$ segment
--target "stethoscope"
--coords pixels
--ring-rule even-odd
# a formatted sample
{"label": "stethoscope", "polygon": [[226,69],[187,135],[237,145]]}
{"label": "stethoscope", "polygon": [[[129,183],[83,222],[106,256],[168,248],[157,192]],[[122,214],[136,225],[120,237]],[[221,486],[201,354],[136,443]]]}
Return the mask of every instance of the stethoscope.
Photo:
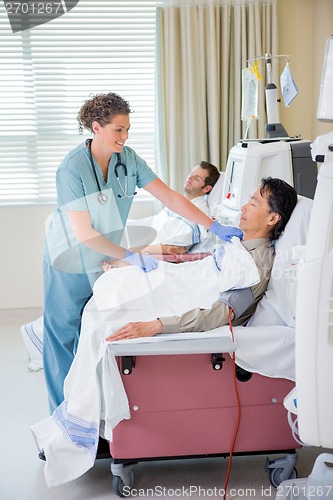
{"label": "stethoscope", "polygon": [[[121,157],[120,153],[117,153],[117,162],[115,166],[114,165],[114,170],[119,187],[122,193],[117,195],[119,199],[132,198],[138,193],[134,192],[133,194],[128,194],[128,177],[127,166],[121,161]],[[96,183],[98,187],[99,193],[97,198],[99,203],[103,205],[107,202],[107,196],[103,193],[97,174],[93,160],[91,149],[91,145],[92,139],[87,139],[86,143],[89,153],[89,157],[93,172],[95,177]],[[125,179],[125,183],[123,187],[120,181],[118,169],[123,168]]]}

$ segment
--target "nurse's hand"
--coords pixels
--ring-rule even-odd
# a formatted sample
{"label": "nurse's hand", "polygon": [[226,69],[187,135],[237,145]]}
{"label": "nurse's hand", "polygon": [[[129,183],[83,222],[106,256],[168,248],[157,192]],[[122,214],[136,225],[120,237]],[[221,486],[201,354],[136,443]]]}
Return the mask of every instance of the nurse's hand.
{"label": "nurse's hand", "polygon": [[114,332],[112,335],[106,338],[106,341],[126,340],[136,338],[153,336],[162,332],[162,325],[161,321],[157,319],[152,321],[142,322],[132,322],[128,323]]}
{"label": "nurse's hand", "polygon": [[128,250],[125,250],[124,256],[122,260],[131,264],[142,268],[144,272],[149,272],[156,269],[159,265],[159,261],[149,255],[145,254],[140,254],[134,253]]}
{"label": "nurse's hand", "polygon": [[242,240],[244,235],[242,230],[236,227],[231,226],[227,226],[221,225],[218,221],[214,221],[208,230],[220,238],[221,240],[230,241],[233,236],[235,236]]}

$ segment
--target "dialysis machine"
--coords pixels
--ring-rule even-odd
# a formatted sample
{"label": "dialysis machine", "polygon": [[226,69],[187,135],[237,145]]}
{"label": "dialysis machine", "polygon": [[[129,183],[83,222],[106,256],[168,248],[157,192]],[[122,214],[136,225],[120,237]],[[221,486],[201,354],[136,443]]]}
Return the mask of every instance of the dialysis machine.
{"label": "dialysis machine", "polygon": [[[313,158],[322,163],[318,175],[318,184],[314,199],[304,256],[297,275],[296,320],[295,354],[296,358],[296,387],[285,399],[284,405],[292,413],[296,414],[299,436],[305,444],[333,449],[333,400],[330,388],[333,377],[333,132],[316,138],[311,147]],[[333,499],[333,453],[323,453],[317,457],[312,471],[308,478],[282,482],[280,486],[280,495],[286,493],[283,498],[290,498],[289,491],[294,490],[295,494],[292,498],[311,500]],[[333,122],[333,35],[327,41],[317,117],[321,121]]]}
{"label": "dialysis machine", "polygon": [[231,148],[227,163],[222,199],[218,212],[218,218],[223,224],[238,225],[242,206],[248,201],[249,197],[259,185],[262,178],[270,176],[283,179],[295,188],[298,194],[311,198],[314,197],[317,180],[317,164],[311,159],[310,141],[284,137],[280,139],[244,140]]}

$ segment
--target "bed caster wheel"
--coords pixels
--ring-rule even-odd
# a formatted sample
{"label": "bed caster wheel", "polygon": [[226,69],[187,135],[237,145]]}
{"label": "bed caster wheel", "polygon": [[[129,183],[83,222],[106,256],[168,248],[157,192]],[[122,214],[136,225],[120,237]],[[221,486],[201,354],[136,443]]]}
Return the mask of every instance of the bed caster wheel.
{"label": "bed caster wheel", "polygon": [[269,479],[273,487],[277,488],[282,482],[289,479],[293,479],[297,478],[297,471],[295,467],[298,458],[296,452],[292,453],[288,453],[283,457],[278,458],[274,460],[270,461],[267,456],[266,462],[264,468],[267,473],[268,471]]}
{"label": "bed caster wheel", "polygon": [[297,478],[297,472],[296,468],[293,469],[290,474],[288,478],[282,477],[284,472],[285,472],[285,469],[281,468],[276,468],[274,469],[269,469],[269,480],[273,487],[277,488],[284,480],[293,479]]}
{"label": "bed caster wheel", "polygon": [[124,470],[125,468],[121,471],[121,475],[113,475],[112,482],[112,489],[115,494],[120,497],[129,497],[134,483],[134,473],[133,469],[129,469],[128,471]]}

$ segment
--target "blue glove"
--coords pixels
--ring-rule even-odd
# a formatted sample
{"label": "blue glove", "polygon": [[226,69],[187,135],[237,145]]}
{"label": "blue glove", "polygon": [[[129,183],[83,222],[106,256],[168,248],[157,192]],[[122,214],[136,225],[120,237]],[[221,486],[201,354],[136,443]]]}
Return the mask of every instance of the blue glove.
{"label": "blue glove", "polygon": [[243,238],[243,231],[238,228],[231,226],[227,226],[221,225],[218,221],[214,221],[208,230],[217,236],[221,239],[230,242],[232,237],[235,236],[239,238],[241,241]]}
{"label": "blue glove", "polygon": [[125,250],[124,256],[122,260],[123,260],[133,265],[135,265],[143,269],[144,272],[149,272],[157,268],[159,264],[158,260],[148,255],[146,255],[134,253],[128,250]]}

